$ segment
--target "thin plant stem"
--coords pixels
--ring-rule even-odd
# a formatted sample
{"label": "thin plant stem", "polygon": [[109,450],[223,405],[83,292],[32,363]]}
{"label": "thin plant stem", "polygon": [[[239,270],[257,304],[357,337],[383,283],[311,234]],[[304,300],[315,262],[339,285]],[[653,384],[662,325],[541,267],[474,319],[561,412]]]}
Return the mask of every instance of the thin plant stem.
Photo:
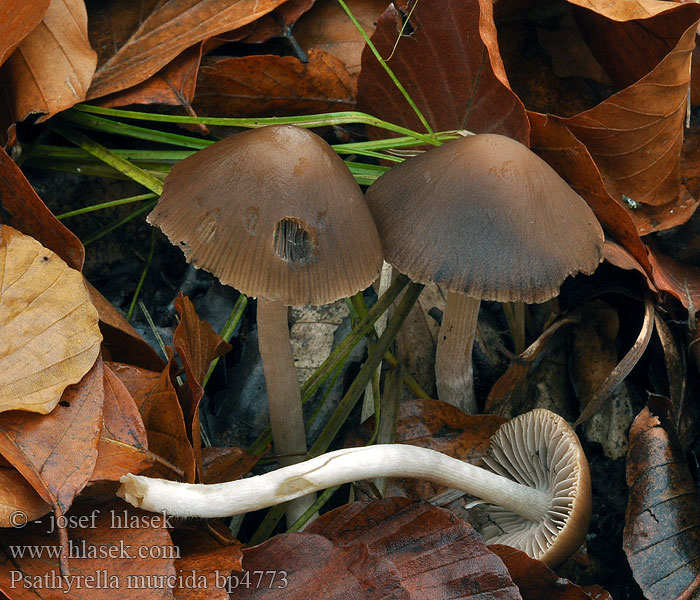
{"label": "thin plant stem", "polygon": [[84,246],[94,242],[99,239],[142,214],[150,210],[155,206],[155,202],[149,202],[149,203],[131,212],[123,218],[115,222],[98,232],[86,237],[85,239],[81,240]]}
{"label": "thin plant stem", "polygon": [[51,126],[55,132],[115,169],[137,182],[158,195],[162,193],[163,185],[161,181],[129,161],[114,154],[110,150],[81,133],[70,128],[55,124]]}
{"label": "thin plant stem", "polygon": [[[230,341],[238,325],[248,303],[248,299],[246,295],[240,294],[230,314],[219,335],[223,339],[227,342]],[[220,358],[221,357],[216,357],[211,363],[202,383],[202,387],[205,388]]]}
{"label": "thin plant stem", "polygon": [[133,203],[156,198],[158,194],[152,193],[144,194],[102,203],[85,207],[56,215],[59,220],[109,208],[126,204]]}
{"label": "thin plant stem", "polygon": [[151,235],[150,248],[145,265],[139,280],[126,316],[127,321],[131,320],[138,299],[149,268],[153,258],[155,246],[155,230],[151,230]]}
{"label": "thin plant stem", "polygon": [[434,144],[438,143],[434,139],[434,133],[428,122],[411,97],[382,57],[360,23],[351,12],[344,0],[337,0],[365,41],[370,50],[414,112],[433,140]]}

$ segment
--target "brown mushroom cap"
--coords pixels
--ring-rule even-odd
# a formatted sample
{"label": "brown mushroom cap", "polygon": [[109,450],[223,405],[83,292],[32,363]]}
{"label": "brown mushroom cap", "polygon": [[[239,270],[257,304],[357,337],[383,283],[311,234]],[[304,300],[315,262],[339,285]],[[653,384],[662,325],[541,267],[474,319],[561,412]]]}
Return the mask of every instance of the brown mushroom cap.
{"label": "brown mushroom cap", "polygon": [[480,134],[451,141],[396,166],[379,178],[367,191],[366,197],[380,233],[387,261],[416,282],[441,284],[449,290],[484,300],[542,302],[556,295],[563,280],[570,274],[594,272],[602,257],[603,232],[591,209],[549,165],[523,145],[509,138],[493,134]]}
{"label": "brown mushroom cap", "polygon": [[551,506],[545,518],[539,523],[532,522],[504,508],[488,505],[489,522],[481,531],[486,543],[497,543],[513,546],[552,566],[562,562],[576,551],[585,538],[591,515],[591,488],[588,463],[577,435],[563,418],[545,409],[535,409],[502,425],[491,439],[491,456],[483,459],[495,473],[552,495]]}
{"label": "brown mushroom cap", "polygon": [[359,187],[341,158],[317,134],[292,126],[270,126],[237,134],[204,149],[175,165],[166,179],[162,196],[148,218],[149,223],[158,226],[174,244],[181,248],[189,262],[214,274],[223,282],[250,296],[279,301],[287,305],[326,304],[368,287],[378,274],[382,263],[382,250],[376,228]]}

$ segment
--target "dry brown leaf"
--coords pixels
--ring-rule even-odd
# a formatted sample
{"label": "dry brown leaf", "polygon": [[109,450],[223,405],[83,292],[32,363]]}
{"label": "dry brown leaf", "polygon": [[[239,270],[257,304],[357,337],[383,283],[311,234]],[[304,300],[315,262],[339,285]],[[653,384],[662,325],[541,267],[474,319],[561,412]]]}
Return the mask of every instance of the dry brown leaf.
{"label": "dry brown leaf", "polygon": [[700,584],[700,502],[672,421],[670,401],[655,396],[636,418],[630,430],[630,448],[627,459],[626,477],[630,492],[626,513],[623,546],[635,579],[642,589],[645,598],[651,600],[673,598],[696,598]]}
{"label": "dry brown leaf", "polygon": [[47,414],[55,407],[68,385],[78,382],[94,363],[98,355],[101,338],[97,320],[97,312],[91,303],[80,273],[72,269],[55,254],[31,238],[6,225],[0,225],[0,411],[19,409]]}
{"label": "dry brown leaf", "polygon": [[[164,517],[135,509],[122,502],[114,502],[98,507],[81,501],[68,515],[75,527],[70,528],[70,551],[73,555],[67,560],[70,574],[65,577],[59,570],[56,554],[61,548],[62,544],[53,528],[53,520],[47,518],[20,529],[10,529],[3,532],[3,542],[0,546],[0,590],[13,600],[57,600],[64,597],[73,600],[110,600],[116,598],[127,598],[131,600],[165,600],[173,598],[172,585],[177,583],[179,574],[173,564],[178,551],[172,544]],[[25,548],[22,557],[8,548]],[[32,555],[26,548],[39,548],[41,553]]]}
{"label": "dry brown leaf", "polygon": [[23,526],[26,522],[34,520],[51,511],[51,506],[43,500],[22,475],[15,468],[0,467],[0,528]]}
{"label": "dry brown leaf", "polygon": [[90,38],[99,56],[98,67],[88,94],[88,99],[96,98],[134,86],[153,75],[186,49],[207,38],[248,24],[282,4],[284,0],[170,0],[161,1],[148,0],[140,5],[140,10],[134,10],[130,0],[90,3]]}
{"label": "dry brown leaf", "polygon": [[692,316],[700,309],[700,270],[697,266],[679,262],[661,252],[652,241],[648,239],[649,260],[652,266],[652,277],[658,289],[670,293],[679,300]]}
{"label": "dry brown leaf", "polygon": [[100,358],[79,384],[69,387],[63,395],[61,403],[48,415],[39,415],[22,411],[13,411],[0,414],[0,452],[25,478],[46,502],[51,503],[57,515],[65,514],[77,493],[81,491],[88,481],[93,470],[97,456],[97,446],[102,426],[103,386],[102,360]]}
{"label": "dry brown leaf", "polygon": [[92,302],[98,312],[100,323],[100,329],[103,335],[102,350],[106,360],[117,362],[124,362],[153,371],[161,371],[165,366],[165,362],[132,326],[125,318],[94,286],[85,280],[86,285]]}
{"label": "dry brown leaf", "polygon": [[202,449],[203,462],[202,479],[203,483],[220,483],[237,479],[250,472],[257,462],[261,459],[263,455],[252,455],[240,448],[232,447],[207,447]]}
{"label": "dry brown leaf", "polygon": [[[336,57],[342,61],[350,75],[355,76],[359,73],[361,66],[361,57],[365,42],[363,37],[336,0],[317,0],[311,10],[301,17],[294,27],[293,33],[300,46],[307,51],[314,49],[323,51]],[[379,16],[386,8],[387,0],[348,0],[347,5],[369,37],[373,34]]]}
{"label": "dry brown leaf", "polygon": [[[187,482],[195,482],[195,464],[193,450],[187,436],[183,414],[174,388],[170,380],[170,363],[161,373],[148,371],[134,366],[116,363],[108,363],[110,367],[125,386],[135,401],[147,432],[149,450],[181,469],[180,478],[184,478]],[[174,478],[172,469],[157,465],[160,476]]]}
{"label": "dry brown leaf", "polygon": [[199,404],[204,394],[202,383],[212,361],[230,350],[232,346],[226,342],[214,331],[209,323],[199,318],[191,301],[180,292],[174,302],[180,321],[173,335],[173,344],[184,366],[187,377],[187,392],[179,395],[184,415],[186,429],[194,451],[198,472],[201,478],[202,472],[201,435],[199,409]]}
{"label": "dry brown leaf", "polygon": [[5,223],[34,238],[61,257],[71,267],[80,271],[83,266],[85,251],[79,239],[60,222],[55,217],[35,192],[20,169],[4,150],[0,149],[0,223]]}
{"label": "dry brown leaf", "polygon": [[609,192],[616,200],[625,196],[635,202],[657,206],[673,201],[678,197],[680,189],[680,159],[689,80],[691,54],[694,46],[697,21],[686,29],[675,47],[648,75],[589,110],[563,121],[577,138],[584,143],[602,173]]}
{"label": "dry brown leaf", "polygon": [[541,561],[531,558],[524,552],[508,546],[494,544],[487,547],[497,554],[504,562],[514,582],[518,587],[524,600],[612,600],[610,594],[601,588],[596,589],[595,595],[561,577]]}
{"label": "dry brown leaf", "polygon": [[49,0],[39,0],[31,2],[24,0],[9,0],[4,2],[0,8],[0,65],[2,65],[8,57],[20,43],[40,22],[49,6]]}
{"label": "dry brown leaf", "polygon": [[629,210],[623,206],[621,200],[612,197],[603,183],[600,173],[584,144],[574,136],[559,117],[527,111],[532,126],[531,133],[531,148],[542,158],[582,197],[586,200],[605,230],[618,243],[624,247],[647,272],[651,274],[651,267],[647,254],[647,248],[641,240]]}
{"label": "dry brown leaf", "polygon": [[[510,88],[500,56],[491,3],[485,0],[478,2],[465,2],[461,0],[445,0],[436,7],[435,3],[418,2],[409,20],[413,33],[400,39],[389,65],[434,130],[465,129],[478,133],[500,133],[527,144],[529,140],[529,127],[523,105]],[[371,52],[366,47],[362,56],[362,68],[358,82],[358,109],[420,132],[425,129],[411,108]],[[372,40],[382,57],[389,58],[402,26],[402,17],[393,4],[380,17]],[[399,8],[407,10],[403,1]]]}
{"label": "dry brown leaf", "polygon": [[205,61],[201,66],[194,106],[196,111],[214,116],[221,115],[242,117],[251,116],[277,116],[339,111],[353,109],[355,101],[355,83],[347,73],[342,62],[336,58],[321,51],[311,50],[306,64],[300,62],[297,58],[266,55]]}
{"label": "dry brown leaf", "polygon": [[146,80],[134,86],[99,99],[95,104],[105,107],[118,107],[136,104],[158,104],[180,106],[191,112],[190,105],[194,97],[197,77],[202,54],[202,44],[200,43],[185,50],[154,75]]}
{"label": "dry brown leaf", "polygon": [[87,35],[87,16],[84,0],[51,0],[47,11],[39,25],[31,31],[3,66],[0,72],[10,99],[10,105],[16,121],[24,120],[30,114],[41,114],[43,120],[84,100],[97,63],[97,55],[90,46]]}
{"label": "dry brown leaf", "polygon": [[90,480],[95,481],[103,480],[118,481],[121,476],[129,472],[137,473],[151,466],[156,460],[154,455],[148,451],[147,434],[134,400],[126,388],[106,363],[104,369],[104,392],[103,425],[98,446],[98,456]]}

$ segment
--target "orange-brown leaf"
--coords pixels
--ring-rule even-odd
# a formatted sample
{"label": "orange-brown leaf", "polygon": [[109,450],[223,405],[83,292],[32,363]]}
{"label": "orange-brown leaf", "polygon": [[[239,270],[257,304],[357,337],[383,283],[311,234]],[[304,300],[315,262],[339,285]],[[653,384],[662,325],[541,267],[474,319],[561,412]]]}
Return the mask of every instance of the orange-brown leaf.
{"label": "orange-brown leaf", "polygon": [[690,73],[689,69],[697,25],[696,21],[690,23],[673,50],[645,77],[589,110],[564,120],[576,137],[584,143],[603,175],[609,191],[614,198],[621,199],[623,195],[638,203],[657,205],[669,203],[677,198],[680,190],[680,155]]}
{"label": "orange-brown leaf", "polygon": [[15,120],[21,121],[31,114],[41,114],[43,120],[84,100],[97,63],[97,56],[89,43],[87,35],[87,16],[84,0],[52,0],[40,24],[27,35],[3,66],[1,71]]}
{"label": "orange-brown leaf", "polygon": [[9,0],[3,3],[0,19],[0,65],[4,63],[10,54],[41,20],[49,6],[49,0],[39,0],[32,2],[26,2],[26,0]]}
{"label": "orange-brown leaf", "polygon": [[[183,414],[174,389],[170,380],[169,365],[160,373],[150,371],[134,366],[116,363],[108,363],[110,367],[125,386],[135,401],[147,432],[149,450],[181,469],[185,480],[192,483],[195,479],[195,467],[193,450],[187,436]],[[161,476],[173,478],[173,471],[160,468]]]}
{"label": "orange-brown leaf", "polygon": [[211,115],[264,116],[329,112],[353,109],[356,93],[355,84],[340,60],[319,50],[310,50],[306,64],[300,62],[297,58],[266,55],[205,61],[200,70],[194,106],[197,111]]}
{"label": "orange-brown leaf", "polygon": [[648,600],[695,597],[700,586],[700,501],[672,422],[670,401],[655,396],[638,415],[631,427],[626,476],[630,494],[626,513],[623,545],[635,579]]}
{"label": "orange-brown leaf", "polygon": [[15,527],[23,527],[27,521],[32,521],[49,512],[51,508],[16,469],[0,466],[0,528]]}
{"label": "orange-brown leaf", "polygon": [[593,596],[577,585],[559,576],[541,561],[531,558],[524,552],[508,546],[494,544],[487,547],[497,554],[504,562],[514,582],[518,587],[524,600],[612,600],[611,595],[604,590],[597,590],[597,594]]}
{"label": "orange-brown leaf", "polygon": [[[69,529],[71,559],[67,560],[71,575],[63,578],[55,555],[50,554],[59,551],[61,544],[50,520],[45,518],[22,529],[3,530],[3,542],[0,546],[0,590],[14,600],[28,600],[68,598],[79,600],[106,600],[122,597],[131,600],[165,600],[173,597],[171,584],[178,581],[174,563],[176,553],[162,515],[156,515],[135,509],[122,502],[115,502],[97,507],[82,502],[67,515],[76,526]],[[8,546],[22,548],[34,547],[40,549],[41,556],[32,556],[27,552],[23,557],[9,555]]]}
{"label": "orange-brown leaf", "polygon": [[79,383],[68,388],[62,397],[61,403],[48,415],[41,415],[19,411],[11,411],[0,414],[0,452],[27,480],[45,501],[52,504],[57,514],[64,514],[90,478],[97,458],[97,446],[102,426],[103,388],[103,375],[102,360],[98,359],[94,366]]}
{"label": "orange-brown leaf", "polygon": [[207,447],[202,449],[203,464],[202,475],[202,479],[203,483],[220,483],[237,479],[250,472],[263,455],[252,455],[240,448],[232,447]]}
{"label": "orange-brown leaf", "polygon": [[169,0],[162,2],[153,0],[143,3],[139,10],[134,10],[130,0],[123,0],[107,3],[90,3],[90,38],[99,55],[98,67],[88,94],[88,98],[96,98],[134,86],[152,76],[187,48],[209,37],[246,25],[280,5],[285,0],[188,0],[181,1]]}
{"label": "orange-brown leaf", "polygon": [[79,239],[60,222],[55,217],[35,192],[20,169],[4,150],[0,149],[0,223],[5,223],[34,238],[61,257],[68,265],[77,270],[81,270],[83,266],[85,251]]}
{"label": "orange-brown leaf", "polygon": [[153,465],[154,457],[148,450],[147,433],[135,403],[125,386],[114,373],[106,363],[104,369],[104,393],[103,426],[98,446],[98,456],[90,481],[107,480],[118,481],[120,477],[128,472],[137,473]]}

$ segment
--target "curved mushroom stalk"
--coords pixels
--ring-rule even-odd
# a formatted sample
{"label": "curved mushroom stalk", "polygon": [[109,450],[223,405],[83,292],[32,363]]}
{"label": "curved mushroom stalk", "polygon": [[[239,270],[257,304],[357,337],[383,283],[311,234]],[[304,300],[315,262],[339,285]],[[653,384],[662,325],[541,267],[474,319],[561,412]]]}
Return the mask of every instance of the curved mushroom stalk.
{"label": "curved mushroom stalk", "polygon": [[472,349],[475,337],[480,304],[480,300],[463,294],[448,292],[446,305],[438,338],[435,361],[436,386],[439,399],[456,407],[468,414],[478,413],[473,385]]}
{"label": "curved mushroom stalk", "polygon": [[186,517],[221,517],[248,512],[301,497],[321,489],[360,479],[382,477],[410,477],[424,479],[463,491],[497,507],[487,542],[513,545],[550,564],[556,564],[575,551],[584,539],[590,514],[590,482],[587,463],[577,437],[563,419],[542,408],[515,419],[503,426],[492,438],[493,457],[487,462],[496,472],[489,471],[429,449],[399,444],[391,444],[339,450],[262,475],[226,483],[210,485],[186,484],[128,474],[122,477],[118,495],[139,508]]}

